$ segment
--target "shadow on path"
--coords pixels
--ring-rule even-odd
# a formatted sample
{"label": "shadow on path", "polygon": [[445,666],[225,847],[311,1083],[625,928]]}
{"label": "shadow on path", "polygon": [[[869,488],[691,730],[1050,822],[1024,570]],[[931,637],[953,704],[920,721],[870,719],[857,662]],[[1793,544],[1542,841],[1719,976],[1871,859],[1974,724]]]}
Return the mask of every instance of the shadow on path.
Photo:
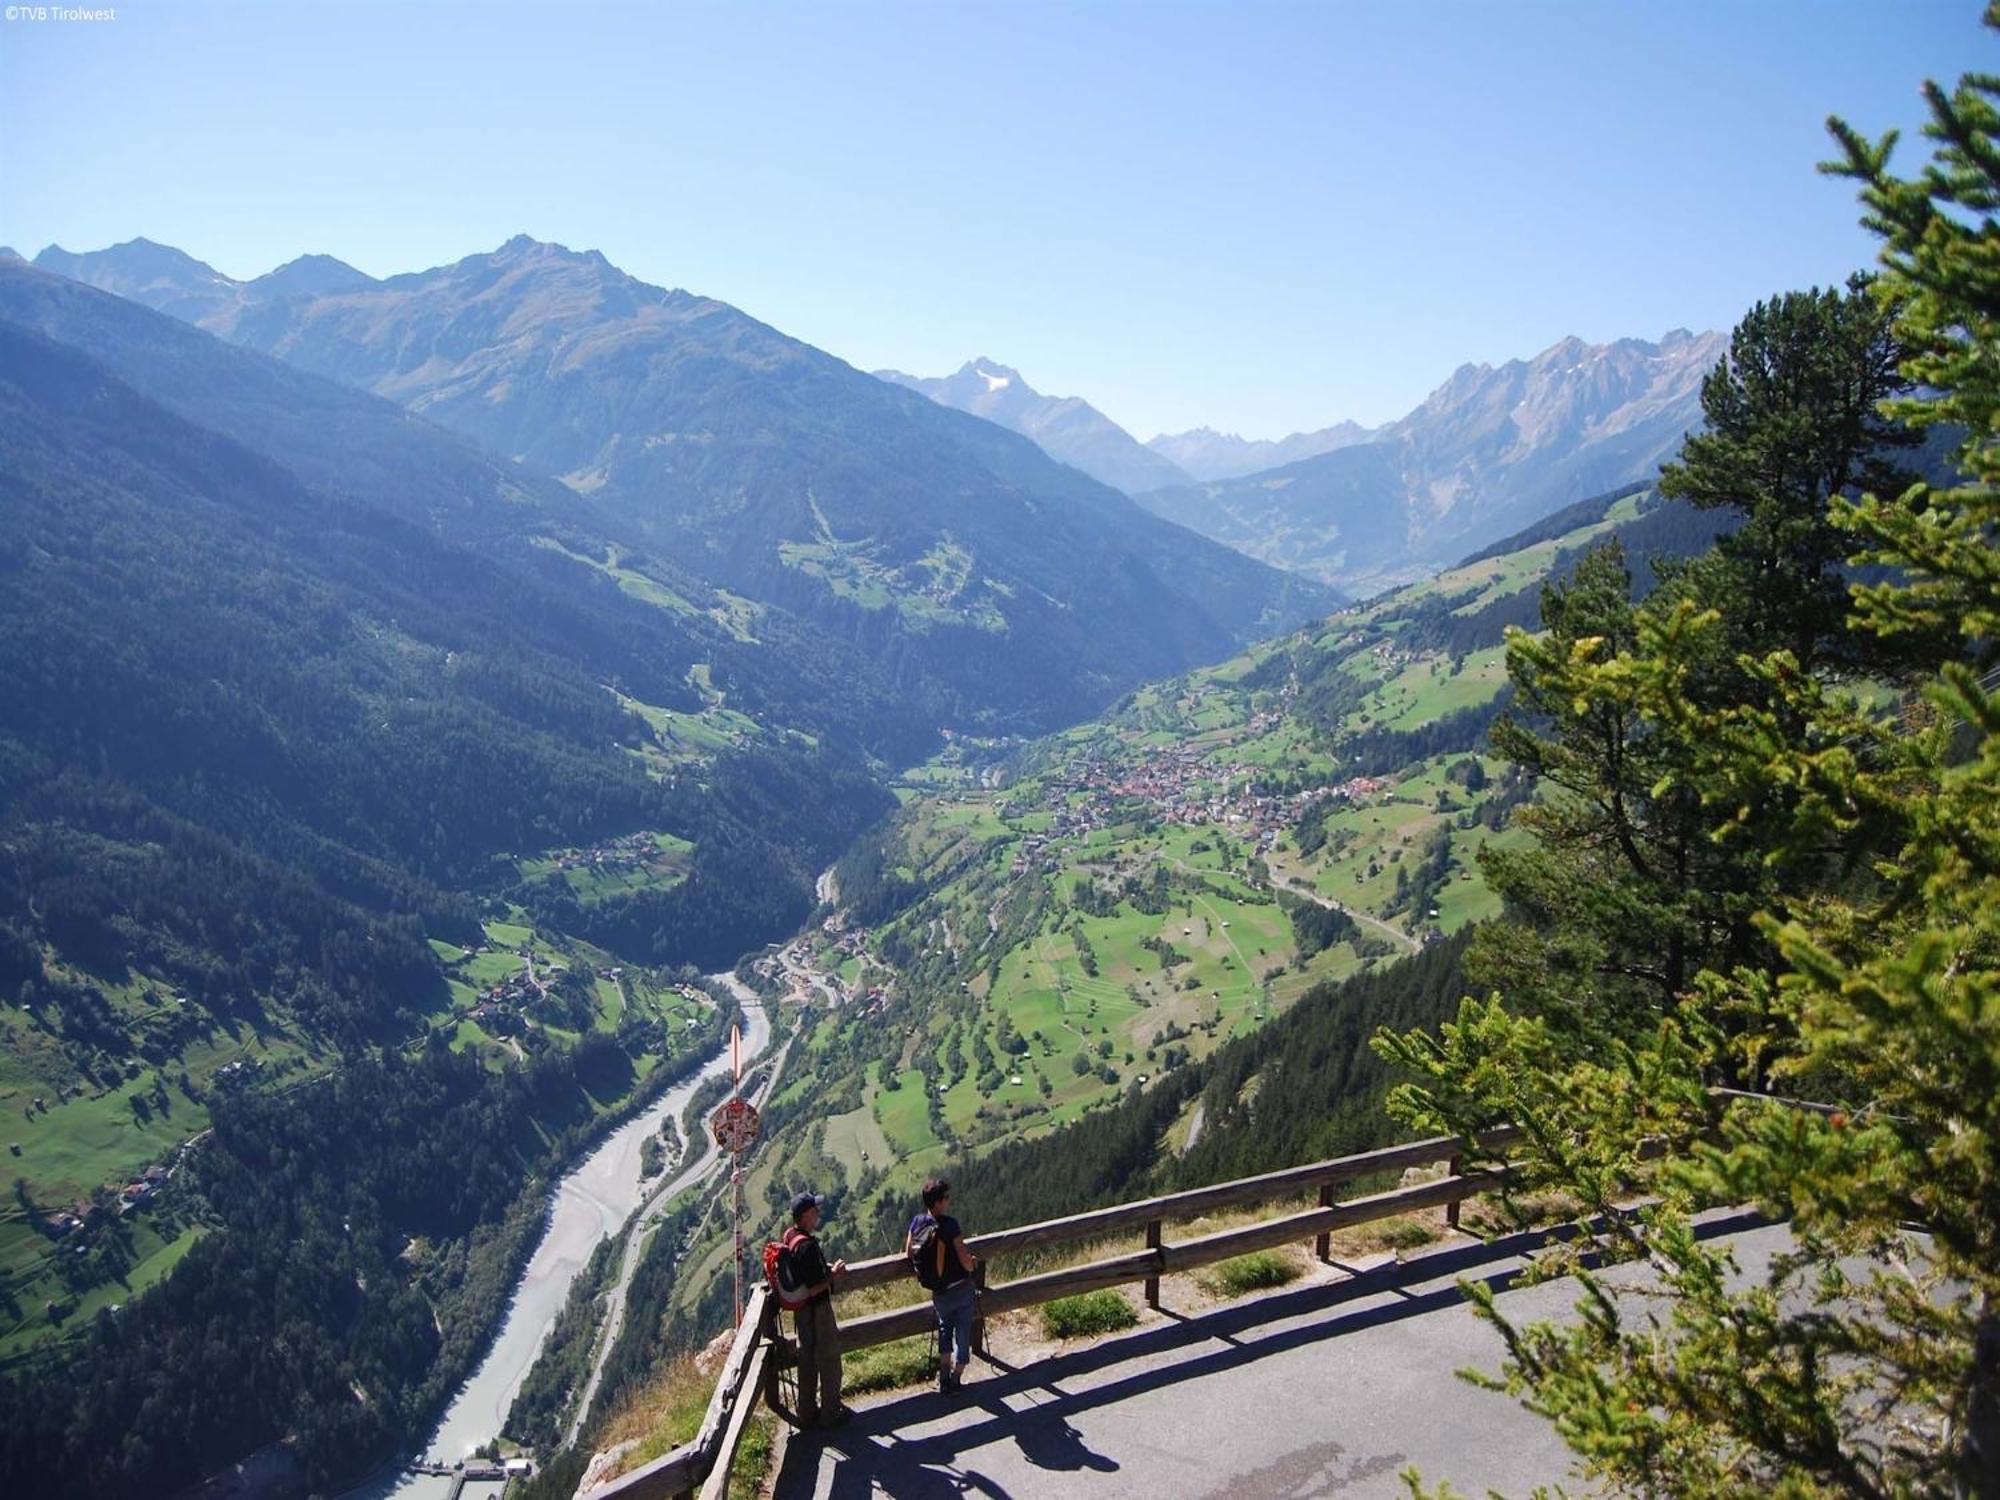
{"label": "shadow on path", "polygon": [[[831,1435],[793,1434],[776,1481],[777,1500],[813,1495],[819,1473],[831,1464],[828,1500],[887,1494],[902,1500],[934,1500],[965,1495],[1025,1500],[959,1460],[1002,1440],[1012,1440],[1027,1463],[1051,1475],[1050,1494],[1063,1472],[1120,1470],[1116,1458],[1092,1450],[1071,1417],[1166,1387],[1219,1374],[1251,1361],[1463,1304],[1462,1278],[1504,1293],[1522,1273],[1531,1253],[1572,1232],[1568,1226],[1450,1247],[1356,1271],[1346,1277],[1193,1317],[1169,1315],[1172,1321],[1017,1368],[986,1356],[997,1374],[950,1398],[929,1391],[857,1410],[851,1423]],[[1697,1226],[1703,1239],[1740,1233],[1769,1222],[1753,1212],[1723,1214]],[[1066,1390],[1066,1383],[1122,1364],[1184,1354],[1080,1390]],[[1393,1292],[1392,1301],[1340,1311],[1344,1304]],[[903,1433],[954,1417],[954,1425],[917,1437]],[[1009,1406],[1018,1397],[1030,1397],[1032,1405]]]}

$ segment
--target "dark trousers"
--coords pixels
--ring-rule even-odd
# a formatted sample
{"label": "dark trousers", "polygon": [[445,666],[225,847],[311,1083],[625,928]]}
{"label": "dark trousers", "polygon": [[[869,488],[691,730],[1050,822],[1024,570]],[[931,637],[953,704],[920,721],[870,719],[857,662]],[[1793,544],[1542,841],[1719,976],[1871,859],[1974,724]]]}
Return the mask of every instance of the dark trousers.
{"label": "dark trousers", "polygon": [[820,1296],[794,1312],[799,1346],[799,1418],[808,1425],[841,1410],[842,1373],[837,1324],[830,1296]]}

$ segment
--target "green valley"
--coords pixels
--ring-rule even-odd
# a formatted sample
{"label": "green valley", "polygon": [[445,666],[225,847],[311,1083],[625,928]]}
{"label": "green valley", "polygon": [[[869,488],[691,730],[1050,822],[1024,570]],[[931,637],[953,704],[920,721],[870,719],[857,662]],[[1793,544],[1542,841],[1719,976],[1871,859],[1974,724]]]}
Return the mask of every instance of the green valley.
{"label": "green valley", "polygon": [[[1310,994],[1440,945],[1498,910],[1480,872],[1482,851],[1520,842],[1509,816],[1533,791],[1486,749],[1487,728],[1510,701],[1502,635],[1510,624],[1534,625],[1542,586],[1607,536],[1662,558],[1701,550],[1713,532],[1706,520],[1640,486],[1588,501],[1462,565],[1209,667],[1141,687],[1096,721],[1032,742],[961,737],[898,780],[899,811],[834,867],[816,926],[746,965],[746,978],[798,1007],[800,1029],[747,1190],[771,1214],[803,1184],[831,1194],[854,1223],[883,1225],[925,1173],[1032,1141],[1129,1099],[1183,1097],[1161,1136],[1168,1151],[1186,1151],[1203,1128],[1180,1082],[1232,1043],[1252,1038]],[[711,1231],[674,1279],[670,1305],[693,1327],[710,1312],[728,1259]]]}

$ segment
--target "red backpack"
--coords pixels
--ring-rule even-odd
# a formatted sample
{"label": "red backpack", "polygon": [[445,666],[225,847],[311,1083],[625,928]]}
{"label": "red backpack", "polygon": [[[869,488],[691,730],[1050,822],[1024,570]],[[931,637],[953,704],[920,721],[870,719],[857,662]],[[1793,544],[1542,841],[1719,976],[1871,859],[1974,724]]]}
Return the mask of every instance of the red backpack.
{"label": "red backpack", "polygon": [[796,1310],[812,1299],[796,1268],[794,1252],[807,1237],[795,1225],[786,1229],[781,1241],[767,1243],[763,1252],[763,1267],[767,1282],[782,1308]]}

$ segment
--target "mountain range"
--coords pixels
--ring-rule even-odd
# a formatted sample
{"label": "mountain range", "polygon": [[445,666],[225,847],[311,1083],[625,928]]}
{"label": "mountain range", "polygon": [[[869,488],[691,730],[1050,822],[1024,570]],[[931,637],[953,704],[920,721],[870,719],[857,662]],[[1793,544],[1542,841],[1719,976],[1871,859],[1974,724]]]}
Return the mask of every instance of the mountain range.
{"label": "mountain range", "polygon": [[1351,421],[1340,421],[1328,427],[1275,440],[1248,439],[1208,427],[1155,436],[1144,446],[1170,461],[1192,481],[1203,482],[1229,479],[1286,465],[1369,440],[1376,431]]}
{"label": "mountain range", "polygon": [[1030,438],[1054,458],[1128,494],[1187,483],[1193,475],[1138,440],[1082,398],[1045,396],[1029,386],[1018,371],[985,358],[969,361],[952,375],[936,378],[919,377],[892,370],[876,371],[877,377],[916,391],[945,406],[978,416]]}
{"label": "mountain range", "polygon": [[36,265],[136,300],[292,366],[388,398],[529,470],[557,477],[651,553],[756,605],[777,607],[870,657],[927,705],[938,723],[984,729],[1041,729],[1074,720],[1143,678],[1207,659],[1332,607],[1337,595],[1165,522],[1020,437],[873,378],[714,299],[645,285],[603,258],[522,237],[451,265],[377,281],[326,257],[310,257],[252,281],[236,282],[181,252],[140,240],[85,255],[45,250]]}
{"label": "mountain range", "polygon": [[92,253],[45,249],[35,265],[144,303],[231,341],[397,402],[595,501],[647,548],[711,585],[789,612],[927,687],[938,720],[972,727],[1042,729],[1092,710],[1131,682],[1213,658],[1334,603],[1335,594],[1242,565],[1243,556],[1354,593],[1413,578],[1582,497],[1650,476],[1698,419],[1700,380],[1724,353],[1724,336],[1673,331],[1658,342],[1563,340],[1529,359],[1463,366],[1406,417],[1373,430],[1348,422],[1266,443],[1200,429],[1141,443],[1082,398],[1043,396],[1013,368],[983,357],[935,380],[884,370],[875,379],[714,299],[646,285],[605,260],[525,237],[445,267],[378,280],[326,255],[306,255],[254,280],[237,281],[176,249],[141,239]]}
{"label": "mountain range", "polygon": [[1206,428],[1156,436],[1144,444],[1083,398],[1047,396],[1034,389],[1017,370],[983,356],[942,377],[922,377],[891,369],[876,370],[877,377],[916,391],[942,405],[979,416],[1032,439],[1050,455],[1130,495],[1197,482],[1231,478],[1287,464],[1370,439],[1375,431],[1350,421],[1277,440],[1252,440]]}
{"label": "mountain range", "polygon": [[1676,330],[1655,343],[1631,338],[1597,346],[1569,337],[1528,360],[1463,366],[1410,414],[1355,443],[1262,473],[1145,493],[1140,502],[1156,513],[1275,564],[1303,571],[1362,594],[1421,575],[1528,525],[1563,506],[1627,483],[1650,479],[1700,419],[1700,383],[1727,351],[1727,335]]}
{"label": "mountain range", "polygon": [[[616,578],[587,560],[612,554],[620,528],[586,501],[396,407],[219,341],[131,302],[18,266],[0,264],[0,333],[6,340],[0,452],[12,481],[0,575],[0,687],[12,708],[0,737],[0,824],[18,833],[59,809],[65,838],[195,849],[186,864],[274,861],[329,903],[465,923],[445,894],[489,879],[495,856],[654,823],[693,842],[701,911],[682,922],[654,909],[646,932],[742,929],[781,890],[784,904],[809,900],[808,858],[782,852],[812,817],[732,810],[699,787],[832,773],[831,787],[860,779],[869,760],[901,761],[936,742],[932,722],[870,658],[773,609],[755,614],[753,636],[734,602],[672,566],[620,551]],[[21,837],[48,879],[69,878],[52,842]],[[123,924],[115,943],[143,951],[149,913]],[[753,881],[738,866],[761,843]],[[362,1008],[395,1006],[393,986]],[[200,951],[183,933],[161,948]],[[51,952],[76,948],[51,932]]]}
{"label": "mountain range", "polygon": [[1406,417],[1373,430],[1349,421],[1276,440],[1251,440],[1205,427],[1140,443],[1083,399],[1042,396],[1011,368],[983,357],[938,380],[880,370],[881,377],[1031,437],[1051,455],[1131,494],[1152,512],[1267,562],[1364,593],[1418,576],[1568,504],[1629,482],[1649,479],[1699,420],[1699,383],[1726,350],[1726,336],[1677,330],[1655,343],[1631,338],[1597,346],[1569,337],[1529,359],[1462,366]]}

